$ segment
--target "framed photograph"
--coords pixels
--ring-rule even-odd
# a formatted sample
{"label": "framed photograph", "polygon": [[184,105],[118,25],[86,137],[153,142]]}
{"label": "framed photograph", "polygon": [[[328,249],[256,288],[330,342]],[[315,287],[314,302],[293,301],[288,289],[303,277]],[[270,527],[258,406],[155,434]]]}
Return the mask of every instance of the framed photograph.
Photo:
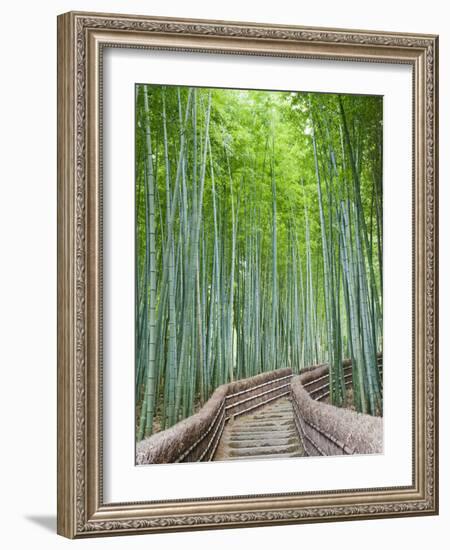
{"label": "framed photograph", "polygon": [[71,12],[58,17],[58,533],[71,538],[108,535],[438,514],[438,280],[437,276],[438,198],[437,186],[438,37],[427,35]]}

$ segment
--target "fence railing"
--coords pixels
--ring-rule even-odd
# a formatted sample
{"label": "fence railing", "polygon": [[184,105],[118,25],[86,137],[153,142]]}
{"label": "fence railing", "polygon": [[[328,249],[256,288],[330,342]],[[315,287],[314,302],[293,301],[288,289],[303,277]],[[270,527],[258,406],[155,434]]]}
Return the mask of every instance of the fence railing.
{"label": "fence railing", "polygon": [[[293,377],[291,383],[291,398],[294,414],[294,419],[297,432],[308,455],[313,456],[324,455],[328,456],[340,454],[368,454],[381,453],[383,446],[383,423],[382,418],[359,413],[345,408],[339,408],[320,401],[329,395],[328,365],[322,365]],[[352,381],[351,363],[347,360],[344,365],[344,372],[346,385],[350,385]]]}
{"label": "fence railing", "polygon": [[[303,385],[310,395],[316,400],[320,400],[324,399],[330,395],[329,382],[328,365],[324,364],[306,370],[304,372]],[[344,380],[346,388],[351,387],[353,375],[352,368],[352,363],[350,359],[343,360]],[[378,368],[381,379],[383,366],[382,355],[378,353]]]}

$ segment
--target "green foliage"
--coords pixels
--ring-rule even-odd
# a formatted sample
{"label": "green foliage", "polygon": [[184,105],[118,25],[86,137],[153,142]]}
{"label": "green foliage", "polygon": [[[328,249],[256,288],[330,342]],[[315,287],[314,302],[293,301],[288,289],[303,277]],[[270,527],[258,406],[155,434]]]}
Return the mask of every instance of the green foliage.
{"label": "green foliage", "polygon": [[374,414],[382,412],[381,387],[375,358],[382,345],[382,100],[377,97],[152,86],[136,86],[136,394],[139,439],[157,429],[163,429],[191,414],[222,383],[279,368],[290,367],[296,372],[313,363],[330,361],[331,400],[337,405],[346,403],[341,364],[344,356],[351,356],[354,364],[354,396],[357,409]]}

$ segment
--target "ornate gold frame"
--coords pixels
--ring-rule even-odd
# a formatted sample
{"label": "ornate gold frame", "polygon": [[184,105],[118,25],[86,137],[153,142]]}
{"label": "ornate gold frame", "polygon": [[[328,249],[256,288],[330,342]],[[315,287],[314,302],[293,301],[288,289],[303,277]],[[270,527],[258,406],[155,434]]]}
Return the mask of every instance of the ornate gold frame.
{"label": "ornate gold frame", "polygon": [[[58,533],[71,538],[104,535],[235,527],[435,514],[438,510],[438,356],[437,191],[438,36],[209,21],[71,12],[58,17]],[[110,46],[311,58],[410,64],[413,68],[413,154],[413,301],[414,305],[413,386],[414,409],[413,428],[413,482],[412,486],[308,493],[201,499],[185,501],[104,504],[102,500],[102,341],[101,140],[101,108],[99,92],[101,85],[102,47]]]}

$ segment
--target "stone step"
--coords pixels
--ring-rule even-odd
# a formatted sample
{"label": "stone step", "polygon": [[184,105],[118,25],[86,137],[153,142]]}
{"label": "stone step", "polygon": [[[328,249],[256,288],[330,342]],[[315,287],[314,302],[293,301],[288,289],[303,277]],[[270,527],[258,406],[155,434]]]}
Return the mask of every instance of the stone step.
{"label": "stone step", "polygon": [[270,432],[251,432],[247,434],[243,434],[239,432],[234,433],[230,433],[226,435],[227,441],[253,440],[258,440],[264,438],[271,438],[284,439],[297,438],[297,433],[292,430],[291,431],[283,432],[276,431]]}
{"label": "stone step", "polygon": [[298,442],[292,437],[288,439],[266,438],[267,439],[242,440],[228,440],[228,445],[230,449],[248,448],[255,447],[277,447],[294,445],[298,445]]}
{"label": "stone step", "polygon": [[[282,416],[268,415],[266,416],[257,418],[257,417],[248,420],[245,424],[250,423],[266,424],[286,422],[291,421],[291,418],[288,416]],[[244,426],[244,421],[243,424]]]}
{"label": "stone step", "polygon": [[289,411],[280,410],[276,409],[266,410],[268,409],[262,409],[258,411],[252,416],[256,416],[273,415],[289,415]]}
{"label": "stone step", "polygon": [[251,415],[255,418],[260,418],[270,416],[282,416],[286,417],[290,416],[288,411],[284,411],[272,410],[269,411],[265,410],[260,412],[253,415]]}
{"label": "stone step", "polygon": [[292,430],[285,431],[273,430],[269,431],[266,430],[262,431],[258,431],[242,432],[238,431],[232,432],[228,432],[223,436],[229,439],[235,439],[233,440],[246,439],[255,440],[263,438],[271,438],[288,439],[292,437],[297,437],[297,433]]}
{"label": "stone step", "polygon": [[285,427],[292,423],[292,420],[283,420],[285,421],[271,422],[256,422],[254,421],[246,423],[242,423],[237,426],[234,424],[230,424],[231,429],[247,430],[256,429],[278,429],[281,427]]}
{"label": "stone step", "polygon": [[230,457],[219,459],[222,460],[242,460],[265,459],[279,459],[288,458],[303,457],[305,453],[300,452],[286,453],[273,454],[269,454],[250,456],[228,456]]}
{"label": "stone step", "polygon": [[265,438],[275,439],[273,438],[282,439],[288,439],[293,437],[296,438],[298,434],[294,430],[282,431],[273,430],[269,431],[254,431],[246,433],[240,432],[229,432],[226,434],[227,440],[241,440],[245,439],[254,440]]}
{"label": "stone step", "polygon": [[290,444],[292,445],[287,445],[263,447],[259,446],[247,447],[242,447],[238,449],[230,449],[230,456],[250,456],[272,454],[277,454],[281,453],[284,454],[289,453],[300,452],[300,448],[298,444]]}

